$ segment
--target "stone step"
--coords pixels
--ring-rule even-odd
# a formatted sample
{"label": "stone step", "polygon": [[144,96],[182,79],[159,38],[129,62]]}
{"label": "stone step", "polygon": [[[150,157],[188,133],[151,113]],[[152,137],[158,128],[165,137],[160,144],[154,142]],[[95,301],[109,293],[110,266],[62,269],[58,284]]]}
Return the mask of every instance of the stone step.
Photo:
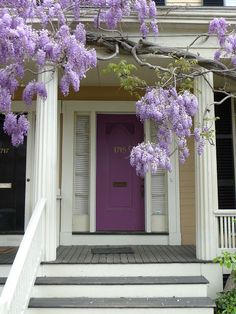
{"label": "stone step", "polygon": [[209,298],[203,298],[197,297],[199,298],[32,298],[30,301],[27,313],[32,314],[48,313],[52,314],[61,313],[67,314],[72,313],[78,313],[78,308],[80,313],[85,314],[89,313],[100,314],[116,314],[120,313],[125,314],[146,314],[144,313],[153,314],[175,314],[173,313],[182,314],[213,314],[215,303]]}
{"label": "stone step", "polygon": [[203,297],[207,296],[207,285],[209,282],[202,276],[163,276],[161,277],[41,277],[37,278],[33,290],[32,297],[91,297],[95,298],[102,297],[143,297],[155,297],[159,296],[164,297]]}

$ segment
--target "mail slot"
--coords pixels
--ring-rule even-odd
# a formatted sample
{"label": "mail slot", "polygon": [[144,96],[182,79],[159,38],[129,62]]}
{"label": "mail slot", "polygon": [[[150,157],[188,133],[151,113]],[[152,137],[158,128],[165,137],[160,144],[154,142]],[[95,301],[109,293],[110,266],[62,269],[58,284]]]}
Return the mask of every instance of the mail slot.
{"label": "mail slot", "polygon": [[127,182],[113,182],[113,187],[127,187]]}
{"label": "mail slot", "polygon": [[0,183],[0,189],[11,189],[12,187],[12,183]]}

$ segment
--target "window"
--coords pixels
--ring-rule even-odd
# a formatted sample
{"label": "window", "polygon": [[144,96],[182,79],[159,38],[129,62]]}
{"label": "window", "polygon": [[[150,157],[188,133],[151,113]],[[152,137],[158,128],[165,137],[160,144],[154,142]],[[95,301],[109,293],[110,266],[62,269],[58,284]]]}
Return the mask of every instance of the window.
{"label": "window", "polygon": [[157,6],[165,6],[165,0],[154,0]]}
{"label": "window", "polygon": [[[233,127],[232,113],[231,104],[231,99],[227,99],[223,104],[215,106],[215,115],[221,119],[216,121],[216,138],[217,160],[218,191],[219,209],[232,209],[236,208],[235,181],[234,149],[233,144],[234,140]],[[215,100],[218,101],[223,98],[221,94],[215,94]]]}
{"label": "window", "polygon": [[224,0],[203,0],[203,6],[224,6]]}
{"label": "window", "polygon": [[236,6],[236,0],[203,0],[203,6]]}

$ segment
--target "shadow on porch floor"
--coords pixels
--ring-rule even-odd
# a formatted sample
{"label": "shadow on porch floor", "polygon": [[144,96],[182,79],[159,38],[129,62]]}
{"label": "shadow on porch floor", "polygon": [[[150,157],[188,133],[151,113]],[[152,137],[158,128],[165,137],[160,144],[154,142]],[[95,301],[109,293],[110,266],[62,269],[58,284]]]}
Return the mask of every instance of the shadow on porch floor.
{"label": "shadow on porch floor", "polygon": [[[49,263],[58,264],[120,264],[118,263],[127,264],[158,263],[199,263],[204,262],[196,258],[196,250],[195,246],[189,245],[176,246],[154,245],[146,246],[148,245],[129,245],[128,248],[132,250],[132,253],[115,253],[97,254],[92,252],[92,248],[98,248],[94,246],[59,246],[57,249],[57,259]],[[18,249],[17,247],[0,247],[0,264],[12,264]]]}

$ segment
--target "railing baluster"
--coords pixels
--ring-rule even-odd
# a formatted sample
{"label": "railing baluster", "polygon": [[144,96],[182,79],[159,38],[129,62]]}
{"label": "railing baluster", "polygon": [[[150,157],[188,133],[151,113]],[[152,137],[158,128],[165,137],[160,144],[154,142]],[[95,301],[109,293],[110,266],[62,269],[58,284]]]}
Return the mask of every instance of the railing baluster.
{"label": "railing baluster", "polygon": [[223,217],[222,216],[218,217],[220,218],[220,247],[221,249],[224,248],[224,241],[223,226]]}
{"label": "railing baluster", "polygon": [[228,248],[228,243],[227,228],[227,222],[226,217],[223,217],[224,223],[224,237],[225,243],[224,244],[224,248]]}
{"label": "railing baluster", "polygon": [[232,252],[232,251],[236,251],[236,209],[225,209],[223,210],[216,210],[215,213],[216,216],[218,221],[218,241],[219,249],[222,250],[227,249]]}
{"label": "railing baluster", "polygon": [[235,241],[235,235],[236,237],[235,233],[236,221],[236,216],[233,216],[231,221],[232,225],[232,242],[233,248],[236,248]]}
{"label": "railing baluster", "polygon": [[228,248],[232,248],[232,243],[231,239],[232,235],[231,228],[231,217],[227,217],[227,221],[228,231]]}

